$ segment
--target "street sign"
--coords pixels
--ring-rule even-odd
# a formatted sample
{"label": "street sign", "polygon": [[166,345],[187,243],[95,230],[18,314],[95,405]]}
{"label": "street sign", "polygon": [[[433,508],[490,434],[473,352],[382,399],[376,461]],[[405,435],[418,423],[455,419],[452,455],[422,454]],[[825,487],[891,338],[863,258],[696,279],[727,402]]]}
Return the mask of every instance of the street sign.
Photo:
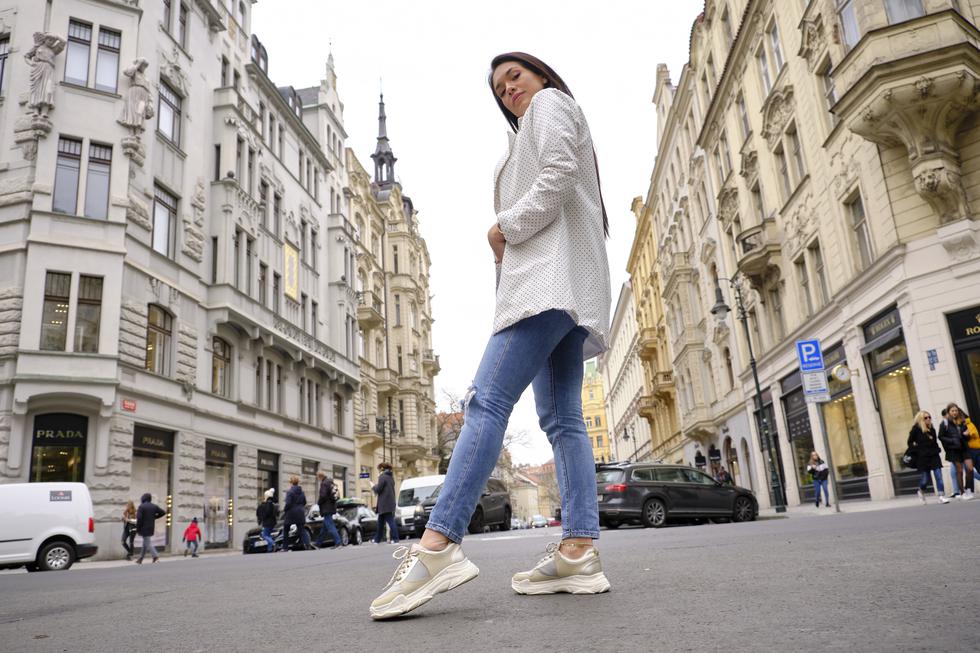
{"label": "street sign", "polygon": [[821,370],[817,371],[801,373],[801,377],[805,400],[809,403],[820,403],[830,401],[830,393],[825,370]]}
{"label": "street sign", "polygon": [[819,340],[815,339],[797,341],[796,345],[801,373],[820,371],[824,370],[824,363]]}
{"label": "street sign", "polygon": [[359,475],[359,478],[365,479],[369,479],[370,477],[370,473],[361,472]]}

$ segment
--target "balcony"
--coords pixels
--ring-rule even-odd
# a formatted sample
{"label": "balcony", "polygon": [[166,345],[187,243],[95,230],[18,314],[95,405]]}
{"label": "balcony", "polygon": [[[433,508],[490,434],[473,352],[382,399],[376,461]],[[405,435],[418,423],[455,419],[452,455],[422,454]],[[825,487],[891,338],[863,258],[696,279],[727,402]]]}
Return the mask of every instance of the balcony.
{"label": "balcony", "polygon": [[657,409],[660,403],[658,399],[653,395],[642,395],[639,400],[638,405],[638,411],[639,415],[649,420],[654,420],[657,416]]}
{"label": "balcony", "polygon": [[687,252],[675,252],[662,256],[661,261],[661,268],[664,279],[664,291],[668,293],[678,279],[679,275],[692,270],[690,258]]}
{"label": "balcony", "polygon": [[739,271],[746,275],[756,287],[760,287],[770,269],[778,267],[781,248],[778,231],[774,218],[770,217],[763,220],[762,224],[743,230],[736,238],[740,254],[737,264]]}
{"label": "balcony", "polygon": [[686,436],[693,439],[698,439],[712,437],[716,434],[716,428],[709,409],[705,404],[697,404],[694,408],[683,415],[682,429]]}
{"label": "balcony", "polygon": [[656,360],[658,350],[662,344],[656,328],[650,327],[645,327],[640,330],[639,341],[639,355],[642,360]]}
{"label": "balcony", "polygon": [[656,372],[653,381],[653,393],[655,396],[665,400],[673,396],[675,390],[673,373],[670,371]]}
{"label": "balcony", "polygon": [[897,24],[869,30],[833,70],[834,84],[842,96],[832,108],[833,113],[853,132],[878,145],[886,147],[901,145],[907,149],[915,190],[935,210],[938,226],[969,217],[966,193],[961,179],[962,139],[957,139],[957,133],[966,120],[980,111],[980,31],[958,12],[948,9]]}
{"label": "balcony", "polygon": [[439,356],[434,354],[434,350],[428,349],[423,352],[422,360],[423,370],[427,373],[434,376],[440,372],[441,368],[439,360]]}
{"label": "balcony", "polygon": [[404,436],[396,438],[393,445],[397,452],[400,458],[404,462],[412,462],[430,456],[430,449],[425,446],[424,441],[413,436]]}
{"label": "balcony", "polygon": [[370,417],[359,419],[355,424],[355,443],[358,448],[368,447],[372,449],[382,445],[383,439],[381,434],[377,431],[374,418]]}
{"label": "balcony", "polygon": [[375,378],[378,394],[387,394],[399,391],[398,376],[396,371],[389,368],[378,368]]}
{"label": "balcony", "polygon": [[360,291],[357,293],[358,311],[358,321],[361,326],[366,329],[371,329],[379,326],[384,323],[384,317],[380,298],[372,291]]}

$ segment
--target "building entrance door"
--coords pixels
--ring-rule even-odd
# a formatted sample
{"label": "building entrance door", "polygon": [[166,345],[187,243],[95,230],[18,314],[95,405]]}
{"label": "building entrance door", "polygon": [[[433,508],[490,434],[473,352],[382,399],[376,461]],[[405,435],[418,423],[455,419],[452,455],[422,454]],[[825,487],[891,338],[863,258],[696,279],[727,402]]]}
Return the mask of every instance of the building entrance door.
{"label": "building entrance door", "polygon": [[959,372],[966,404],[965,409],[970,416],[975,419],[980,419],[980,305],[947,316],[951,336],[954,344]]}

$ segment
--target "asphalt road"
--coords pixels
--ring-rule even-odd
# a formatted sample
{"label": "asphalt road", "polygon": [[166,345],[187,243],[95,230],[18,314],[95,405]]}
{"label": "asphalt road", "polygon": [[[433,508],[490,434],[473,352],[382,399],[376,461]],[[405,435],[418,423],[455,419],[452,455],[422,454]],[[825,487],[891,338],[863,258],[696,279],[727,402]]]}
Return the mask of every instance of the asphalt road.
{"label": "asphalt road", "polygon": [[73,651],[553,651],[976,651],[980,604],[980,501],[837,515],[803,516],[750,523],[604,531],[599,547],[613,591],[599,596],[517,596],[509,587],[510,574],[537,562],[546,544],[560,536],[557,528],[471,536],[464,549],[481,570],[480,577],[398,620],[372,623],[366,607],[393,573],[392,545],[348,547],[342,550],[171,559],[152,566],[81,564],[68,572],[0,574],[0,649],[6,652]]}

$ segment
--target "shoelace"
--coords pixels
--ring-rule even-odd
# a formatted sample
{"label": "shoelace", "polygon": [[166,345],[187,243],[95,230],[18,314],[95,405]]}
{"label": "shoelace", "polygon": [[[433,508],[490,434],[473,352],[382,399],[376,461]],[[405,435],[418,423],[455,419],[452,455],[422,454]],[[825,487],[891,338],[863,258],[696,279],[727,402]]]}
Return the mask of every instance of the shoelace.
{"label": "shoelace", "polygon": [[560,544],[553,542],[546,545],[546,555],[534,566],[536,567],[540,566],[545,563],[553,559],[555,554],[559,549]]}
{"label": "shoelace", "polygon": [[387,586],[389,587],[403,579],[408,572],[412,565],[413,560],[418,558],[418,553],[412,553],[410,547],[406,546],[398,546],[393,553],[392,557],[401,561],[394,573]]}

